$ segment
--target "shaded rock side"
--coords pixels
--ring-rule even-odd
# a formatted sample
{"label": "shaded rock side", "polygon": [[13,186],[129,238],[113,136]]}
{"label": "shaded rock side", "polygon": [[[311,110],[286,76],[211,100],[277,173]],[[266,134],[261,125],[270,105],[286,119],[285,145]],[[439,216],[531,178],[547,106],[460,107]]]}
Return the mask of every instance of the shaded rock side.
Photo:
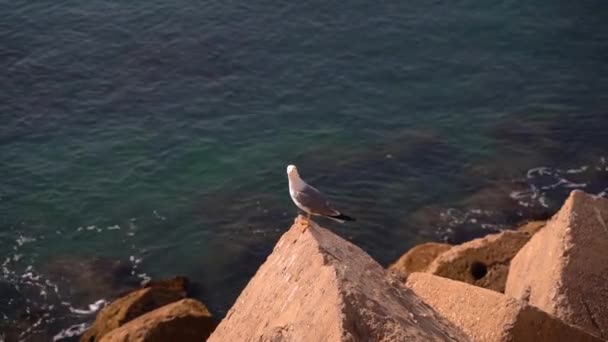
{"label": "shaded rock side", "polygon": [[580,191],[573,191],[560,210],[548,223],[545,227],[530,240],[513,259],[506,286],[506,294],[527,301],[531,304],[567,322],[578,326],[605,339],[608,338],[608,199],[597,198]]}
{"label": "shaded rock side", "polygon": [[569,325],[554,317],[530,305],[500,293],[461,282],[423,273],[413,273],[408,277],[406,285],[410,288],[421,298],[443,316],[459,327],[475,341],[484,342],[505,342],[509,341],[526,342],[552,342],[559,341],[600,342],[600,339],[576,327]]}
{"label": "shaded rock side", "polygon": [[450,244],[430,242],[417,245],[410,249],[388,268],[392,272],[404,279],[412,272],[424,272],[427,268],[438,256],[452,247]]}
{"label": "shaded rock side", "polygon": [[177,301],[184,298],[185,292],[178,289],[159,287],[150,287],[134,291],[114,301],[104,308],[98,313],[95,321],[91,327],[83,333],[80,339],[81,342],[90,342],[99,341],[104,335],[141,315],[167,304]]}
{"label": "shaded rock side", "polygon": [[359,248],[313,223],[309,229],[303,233],[303,221],[299,217],[290,230],[283,235],[266,261],[258,270],[214,333],[210,336],[209,341],[411,341],[466,341],[466,337],[461,331],[442,318],[410,291],[400,286],[396,280],[390,280],[381,266]]}
{"label": "shaded rock side", "polygon": [[539,231],[547,224],[547,220],[542,220],[540,221],[531,221],[524,224],[520,226],[516,229],[517,231],[522,232],[529,235],[530,237],[537,233]]}
{"label": "shaded rock side", "polygon": [[147,313],[112,331],[100,338],[102,342],[163,342],[168,341],[195,342],[205,341],[213,330],[215,325],[211,315],[205,306],[201,303],[192,299],[182,299],[182,300],[169,304]]}
{"label": "shaded rock side", "polygon": [[171,278],[158,280],[151,280],[144,284],[143,288],[163,288],[168,289],[180,294],[184,297],[189,296],[190,288],[190,282],[188,278],[183,276],[176,276]]}
{"label": "shaded rock side", "polygon": [[534,232],[545,224],[539,222],[524,225],[522,230],[506,231],[470,241],[453,247],[440,255],[427,267],[426,272],[450,279],[457,280],[499,292],[504,292],[507,277],[511,260],[530,238]]}

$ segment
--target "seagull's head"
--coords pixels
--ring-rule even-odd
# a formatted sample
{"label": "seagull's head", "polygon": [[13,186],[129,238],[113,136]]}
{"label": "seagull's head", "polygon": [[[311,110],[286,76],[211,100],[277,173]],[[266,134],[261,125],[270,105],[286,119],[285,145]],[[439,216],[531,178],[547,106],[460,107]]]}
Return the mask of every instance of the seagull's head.
{"label": "seagull's head", "polygon": [[286,171],[288,176],[297,176],[298,174],[298,173],[297,169],[295,165],[288,165]]}

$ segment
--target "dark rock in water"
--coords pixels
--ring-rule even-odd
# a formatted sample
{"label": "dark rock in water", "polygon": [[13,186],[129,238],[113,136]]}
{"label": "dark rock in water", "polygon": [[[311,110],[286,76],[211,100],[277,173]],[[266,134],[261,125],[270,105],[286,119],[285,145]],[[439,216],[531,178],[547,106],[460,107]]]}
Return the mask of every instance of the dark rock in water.
{"label": "dark rock in water", "polygon": [[132,274],[132,267],[129,262],[102,257],[92,257],[68,256],[64,255],[50,259],[47,264],[43,265],[42,271],[48,279],[58,284],[60,289],[66,291],[72,305],[79,307],[87,306],[101,298],[112,298],[131,289],[139,287],[140,280]]}
{"label": "dark rock in water", "polygon": [[[139,288],[139,279],[132,275],[131,263],[99,257],[81,258],[83,257],[62,255],[48,259],[38,270],[27,273],[10,280],[15,283],[0,282],[0,333],[4,333],[5,341],[50,341],[57,334],[64,330],[69,326],[81,323],[91,316],[73,315],[72,309],[80,310],[84,313],[88,312],[92,305],[102,299],[111,299],[128,289]],[[61,341],[70,341],[78,338],[65,333]]]}
{"label": "dark rock in water", "polygon": [[437,205],[427,205],[419,208],[409,214],[407,218],[411,223],[411,225],[419,227],[427,228],[434,227],[438,227],[442,222],[441,214],[447,210],[448,208]]}
{"label": "dark rock in water", "polygon": [[216,324],[206,307],[201,303],[192,299],[184,299],[177,302],[166,305],[137,318],[105,335],[101,340],[104,342],[126,341],[133,342],[153,342],[176,341],[184,342],[195,341],[205,341],[215,328]]}
{"label": "dark rock in water", "polygon": [[546,220],[552,215],[553,211],[551,207],[547,208],[538,203],[520,202],[516,195],[520,193],[527,193],[530,189],[528,185],[522,182],[502,181],[496,181],[473,192],[468,196],[455,202],[443,206],[435,205],[420,208],[411,214],[409,218],[415,226],[432,228],[437,231],[443,240],[452,244],[459,244],[476,238],[480,238],[490,233],[497,233],[503,229],[513,227],[530,220]]}
{"label": "dark rock in water", "polygon": [[[24,283],[19,287],[4,281],[0,281],[0,341],[6,342],[13,341],[24,341],[28,342],[47,341],[52,340],[52,336],[51,332],[53,327],[49,326],[47,319],[55,313],[63,315],[67,314],[63,308],[58,305],[53,313],[46,309],[40,307],[35,303],[28,301],[27,291],[31,293],[32,289],[23,289]],[[41,291],[38,287],[36,291]]]}
{"label": "dark rock in water", "polygon": [[140,289],[132,292],[116,300],[100,311],[94,323],[82,336],[80,341],[85,342],[98,341],[107,333],[146,313],[162,306],[179,300],[185,297],[185,292],[183,287],[176,286],[176,282],[166,281],[168,287],[163,287],[157,281],[156,286]]}
{"label": "dark rock in water", "polygon": [[[54,335],[69,326],[81,322],[87,316],[75,316],[69,311],[73,309],[86,309],[101,298],[110,299],[127,290],[139,287],[139,279],[131,275],[132,266],[127,262],[114,260],[109,258],[95,257],[84,258],[79,256],[62,255],[48,259],[41,267],[39,272],[33,271],[11,280],[14,284],[4,281],[0,281],[0,336],[5,335],[0,340],[11,341],[48,341],[53,340]],[[61,341],[70,341],[67,337]]]}
{"label": "dark rock in water", "polygon": [[0,341],[7,342],[45,342],[53,340],[53,335],[49,326],[46,322],[46,320],[51,314],[42,310],[36,311],[24,312],[15,319],[3,319],[0,323]]}
{"label": "dark rock in water", "polygon": [[510,225],[515,224],[525,219],[546,219],[551,216],[552,212],[548,209],[538,204],[534,205],[533,203],[524,205],[519,202],[514,194],[531,191],[529,185],[523,182],[503,181],[493,182],[478,190],[462,200],[458,205],[460,207],[474,209],[478,209],[482,211],[491,213],[493,219],[501,223]]}
{"label": "dark rock in water", "polygon": [[556,143],[555,128],[556,124],[555,120],[535,119],[523,121],[516,115],[497,120],[483,132],[496,143],[496,151],[495,155],[506,161],[495,168],[499,172],[503,173],[508,171],[523,172],[528,168],[544,164],[550,160],[551,155],[564,152],[560,145]]}

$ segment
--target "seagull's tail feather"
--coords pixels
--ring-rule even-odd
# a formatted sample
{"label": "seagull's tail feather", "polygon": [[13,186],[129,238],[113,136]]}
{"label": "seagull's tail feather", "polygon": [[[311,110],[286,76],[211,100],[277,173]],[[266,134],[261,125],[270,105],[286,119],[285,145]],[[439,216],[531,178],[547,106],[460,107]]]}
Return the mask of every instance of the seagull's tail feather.
{"label": "seagull's tail feather", "polygon": [[340,214],[332,216],[327,216],[332,219],[333,219],[342,223],[346,221],[356,221],[356,219],[354,218],[340,213]]}

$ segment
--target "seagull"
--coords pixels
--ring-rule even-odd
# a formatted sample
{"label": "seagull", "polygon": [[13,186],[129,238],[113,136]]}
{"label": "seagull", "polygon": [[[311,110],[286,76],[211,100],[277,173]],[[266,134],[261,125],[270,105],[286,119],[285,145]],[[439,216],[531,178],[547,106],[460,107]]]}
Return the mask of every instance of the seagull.
{"label": "seagull", "polygon": [[309,227],[311,215],[322,216],[343,223],[346,221],[355,221],[355,219],[341,213],[333,207],[322,193],[311,185],[309,185],[300,178],[297,168],[293,165],[286,166],[289,185],[289,190],[291,198],[298,208],[307,213],[306,224],[304,231]]}

